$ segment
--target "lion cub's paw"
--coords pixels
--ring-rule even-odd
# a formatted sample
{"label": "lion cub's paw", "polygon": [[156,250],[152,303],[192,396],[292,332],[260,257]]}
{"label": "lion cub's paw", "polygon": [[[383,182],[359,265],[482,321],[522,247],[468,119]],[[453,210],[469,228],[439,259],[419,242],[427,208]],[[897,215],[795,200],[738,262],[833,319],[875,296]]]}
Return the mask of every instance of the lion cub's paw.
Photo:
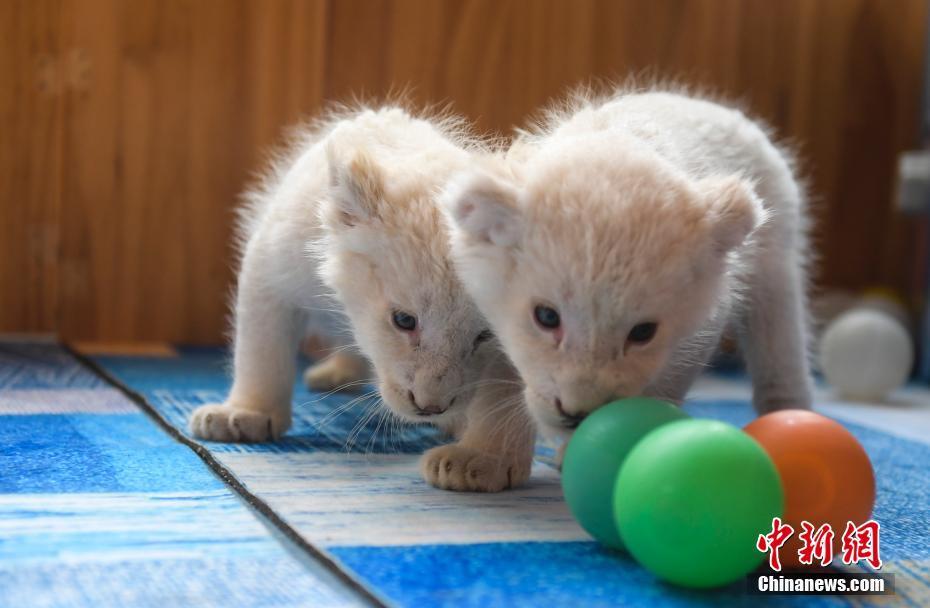
{"label": "lion cub's paw", "polygon": [[421,459],[421,471],[426,481],[437,488],[458,491],[497,492],[521,485],[530,475],[530,463],[519,463],[514,459],[491,454],[456,444],[451,444],[434,448],[426,452]]}
{"label": "lion cub's paw", "polygon": [[270,413],[236,408],[227,404],[209,404],[200,407],[194,411],[190,418],[189,427],[193,435],[201,439],[224,442],[259,442],[272,441],[280,437],[290,425],[290,419]]}

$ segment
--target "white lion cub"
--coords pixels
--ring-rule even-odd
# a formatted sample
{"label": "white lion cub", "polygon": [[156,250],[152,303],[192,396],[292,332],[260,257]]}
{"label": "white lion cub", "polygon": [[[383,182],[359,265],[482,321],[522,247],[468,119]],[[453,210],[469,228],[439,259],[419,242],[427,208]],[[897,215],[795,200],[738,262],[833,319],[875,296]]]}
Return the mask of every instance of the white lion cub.
{"label": "white lion cub", "polygon": [[535,132],[522,134],[517,143],[519,180],[473,171],[451,182],[446,202],[457,228],[452,247],[461,276],[526,383],[525,399],[535,418],[548,430],[573,429],[585,415],[614,398],[644,394],[680,402],[713,351],[725,326],[732,323],[740,337],[754,385],[754,404],[760,414],[781,408],[809,408],[811,400],[806,327],[806,249],[804,195],[787,157],[758,126],[736,110],[678,94],[656,91],[634,94],[619,93],[601,100],[582,97],[566,111],[550,114],[550,120]]}
{"label": "white lion cub", "polygon": [[[278,162],[261,188],[250,195],[242,223],[242,257],[235,308],[234,383],[226,403],[199,407],[189,422],[194,435],[218,441],[264,441],[276,438],[290,427],[296,350],[307,325],[337,341],[330,290],[347,316],[360,350],[371,361],[383,399],[393,412],[406,420],[432,422],[460,437],[457,443],[432,449],[423,457],[423,474],[433,485],[454,490],[498,491],[519,484],[529,477],[533,446],[532,424],[522,411],[521,387],[482,316],[463,290],[450,259],[448,226],[435,198],[450,174],[471,165],[485,150],[467,136],[457,120],[417,118],[397,107],[366,109],[327,120],[305,134],[291,158]],[[308,371],[309,383],[330,388],[361,378],[368,366],[343,351]]]}

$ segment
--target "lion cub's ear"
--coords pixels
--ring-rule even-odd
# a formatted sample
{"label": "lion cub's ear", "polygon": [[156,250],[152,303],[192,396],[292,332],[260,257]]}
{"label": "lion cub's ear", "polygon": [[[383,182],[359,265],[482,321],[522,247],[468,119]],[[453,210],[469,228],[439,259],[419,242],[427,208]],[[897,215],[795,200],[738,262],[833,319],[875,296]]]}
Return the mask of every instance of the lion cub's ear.
{"label": "lion cub's ear", "polygon": [[710,233],[715,253],[725,254],[742,244],[766,219],[767,215],[751,184],[737,176],[719,178],[715,177],[702,180],[699,184],[699,189],[706,200],[710,225]]}
{"label": "lion cub's ear", "polygon": [[522,237],[523,229],[523,218],[518,205],[519,192],[514,186],[482,172],[463,174],[448,186],[443,197],[445,207],[457,227],[473,242],[490,244],[507,248],[516,246]]}
{"label": "lion cub's ear", "polygon": [[331,228],[349,228],[362,224],[367,224],[379,218],[379,208],[384,198],[385,182],[382,169],[362,150],[355,150],[346,158],[340,158],[331,145],[327,150],[329,169],[330,188],[328,200],[323,207],[325,223]]}

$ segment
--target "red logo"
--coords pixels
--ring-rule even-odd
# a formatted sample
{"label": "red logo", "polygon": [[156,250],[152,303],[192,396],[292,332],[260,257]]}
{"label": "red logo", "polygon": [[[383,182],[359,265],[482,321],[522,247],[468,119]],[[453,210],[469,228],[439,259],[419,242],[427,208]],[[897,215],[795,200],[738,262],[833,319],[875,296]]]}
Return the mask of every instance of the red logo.
{"label": "red logo", "polygon": [[830,524],[823,524],[816,532],[813,525],[807,521],[801,521],[802,530],[798,537],[804,545],[798,552],[800,563],[809,565],[813,563],[814,558],[818,559],[823,567],[829,565],[833,559],[833,545],[834,533]]}
{"label": "red logo", "polygon": [[842,558],[844,564],[854,564],[864,560],[871,565],[873,569],[880,569],[882,565],[879,552],[880,524],[872,519],[857,527],[852,522],[848,522],[842,538],[843,553]]}
{"label": "red logo", "polygon": [[779,572],[781,568],[779,557],[779,550],[794,533],[793,527],[788,524],[782,524],[781,518],[775,517],[772,523],[772,531],[766,535],[759,535],[756,546],[758,550],[764,553],[769,551],[769,564],[772,569]]}
{"label": "red logo", "polygon": [[[863,560],[877,570],[883,565],[880,556],[880,524],[872,519],[857,527],[852,522],[848,522],[842,537],[842,560],[844,564],[851,565]],[[799,563],[804,564],[813,564],[815,559],[823,566],[829,565],[834,559],[833,548],[834,532],[830,524],[824,524],[817,528],[808,521],[802,521],[798,537],[803,546],[798,550]],[[769,565],[773,571],[781,571],[779,551],[795,532],[794,528],[777,517],[773,518],[771,533],[759,535],[756,546],[760,552],[769,553]]]}

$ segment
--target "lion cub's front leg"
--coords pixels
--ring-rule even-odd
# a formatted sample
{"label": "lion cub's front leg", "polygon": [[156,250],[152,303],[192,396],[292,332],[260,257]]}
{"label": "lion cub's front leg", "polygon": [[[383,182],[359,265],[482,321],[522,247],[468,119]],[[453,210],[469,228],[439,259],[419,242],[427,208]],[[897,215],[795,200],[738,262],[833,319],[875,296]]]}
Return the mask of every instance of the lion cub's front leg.
{"label": "lion cub's front leg", "polygon": [[301,313],[296,307],[278,297],[276,292],[263,283],[265,276],[255,272],[251,259],[247,258],[242,271],[237,299],[236,331],[234,345],[234,382],[225,403],[202,405],[192,413],[189,423],[190,430],[194,436],[205,440],[225,442],[261,442],[277,440],[291,425],[291,397],[295,367],[298,330],[302,325]]}
{"label": "lion cub's front leg", "polygon": [[525,409],[522,397],[522,386],[515,382],[510,373],[499,383],[486,383],[478,391],[468,410],[466,426],[459,440],[455,443],[437,447],[426,452],[421,460],[422,474],[429,483],[441,489],[460,491],[495,492],[519,486],[530,477],[534,450],[535,432],[532,421]]}

